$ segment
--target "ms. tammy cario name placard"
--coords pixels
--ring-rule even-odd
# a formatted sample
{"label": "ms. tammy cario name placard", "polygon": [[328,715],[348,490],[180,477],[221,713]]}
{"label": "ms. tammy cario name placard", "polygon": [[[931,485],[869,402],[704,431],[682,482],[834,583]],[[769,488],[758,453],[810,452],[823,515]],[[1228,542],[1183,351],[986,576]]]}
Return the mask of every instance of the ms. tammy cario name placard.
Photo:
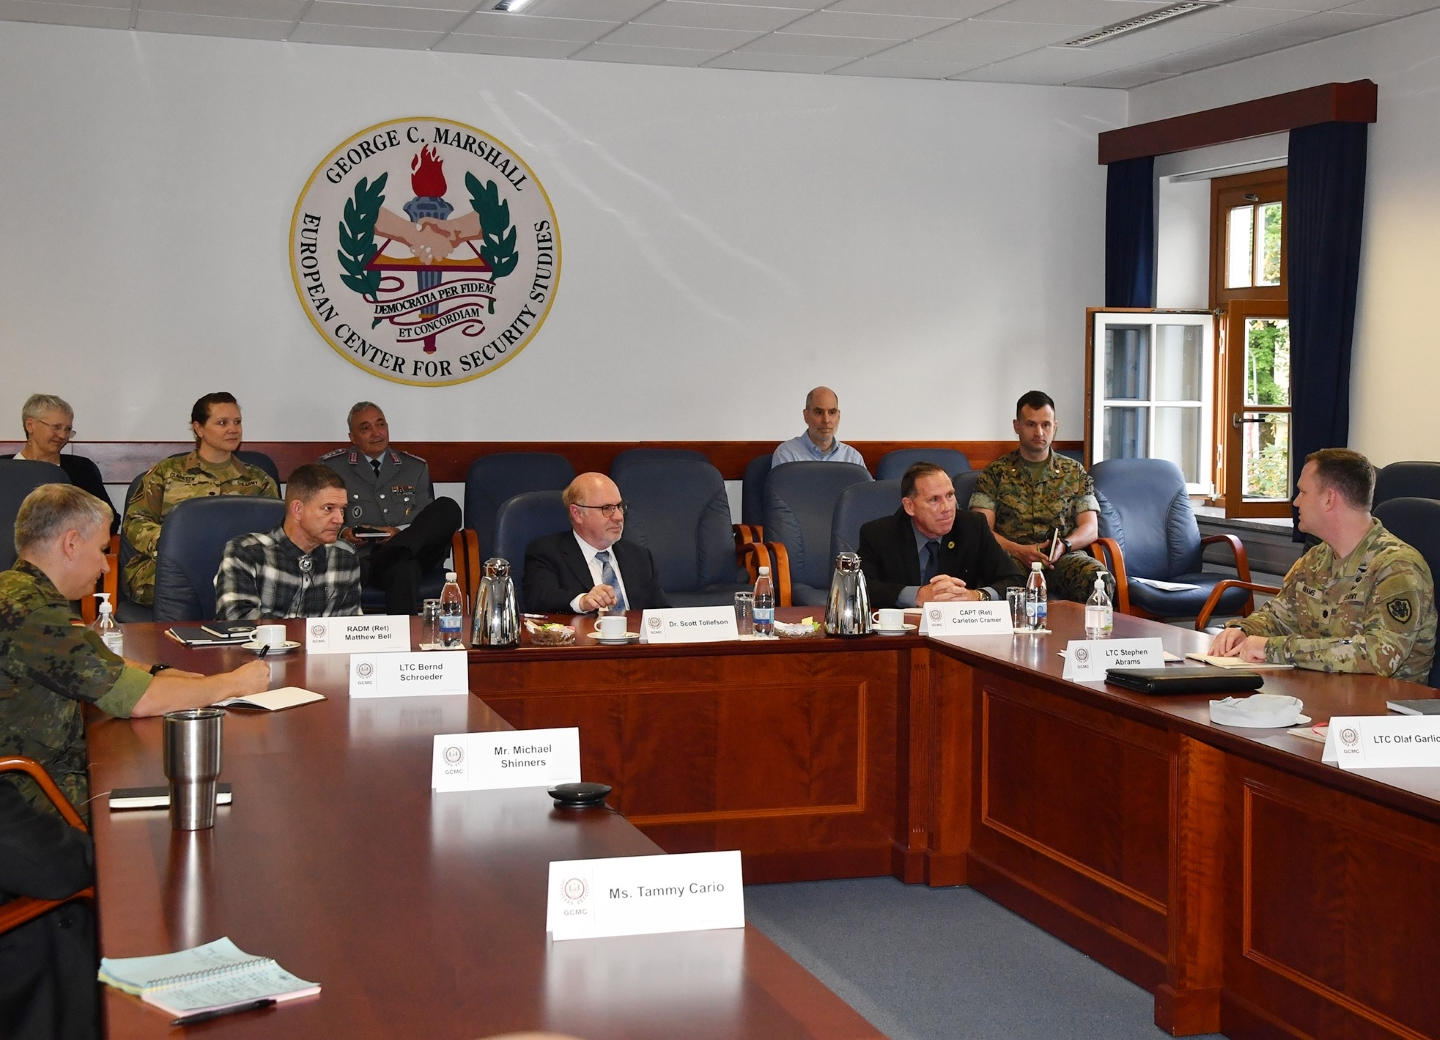
{"label": "ms. tammy cario name placard", "polygon": [[737,851],[564,861],[550,863],[546,928],[555,940],[745,927],[741,854]]}

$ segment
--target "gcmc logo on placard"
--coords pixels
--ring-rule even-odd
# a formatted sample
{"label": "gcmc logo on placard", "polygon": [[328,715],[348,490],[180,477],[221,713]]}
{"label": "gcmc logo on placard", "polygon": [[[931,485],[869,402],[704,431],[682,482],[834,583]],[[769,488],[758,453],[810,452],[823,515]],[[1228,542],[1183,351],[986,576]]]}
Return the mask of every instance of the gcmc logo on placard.
{"label": "gcmc logo on placard", "polygon": [[588,887],[585,881],[579,878],[570,878],[563,882],[561,890],[562,897],[571,904],[577,904],[585,901],[588,893]]}
{"label": "gcmc logo on placard", "polygon": [[296,206],[289,238],[294,285],[310,320],[328,343],[348,360],[383,378],[416,385],[448,385],[490,373],[518,354],[532,340],[551,308],[560,272],[560,241],[554,210],[533,171],[507,146],[479,129],[448,120],[424,117],[378,123],[338,145],[313,172]]}
{"label": "gcmc logo on placard", "polygon": [[373,675],[374,669],[373,665],[368,662],[362,662],[356,666],[356,674],[363,679],[368,679]]}

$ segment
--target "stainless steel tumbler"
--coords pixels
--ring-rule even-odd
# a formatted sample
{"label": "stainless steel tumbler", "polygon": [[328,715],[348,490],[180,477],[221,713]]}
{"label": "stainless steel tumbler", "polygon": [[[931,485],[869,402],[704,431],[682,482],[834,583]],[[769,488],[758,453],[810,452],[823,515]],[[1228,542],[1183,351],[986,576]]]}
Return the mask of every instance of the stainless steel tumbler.
{"label": "stainless steel tumbler", "polygon": [[223,709],[210,707],[169,712],[163,716],[163,747],[164,769],[170,788],[170,817],[173,830],[195,830],[210,828],[214,825],[218,779],[222,764],[222,737]]}

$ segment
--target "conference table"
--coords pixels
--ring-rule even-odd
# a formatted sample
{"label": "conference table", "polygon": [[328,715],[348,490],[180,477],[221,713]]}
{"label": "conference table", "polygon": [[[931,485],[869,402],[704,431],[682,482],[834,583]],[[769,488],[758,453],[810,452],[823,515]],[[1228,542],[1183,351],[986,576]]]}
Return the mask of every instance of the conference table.
{"label": "conference table", "polygon": [[[238,1036],[458,1036],[545,1027],[583,1036],[875,1036],[877,1032],[754,929],[551,943],[544,938],[545,868],[551,859],[740,849],[747,883],[883,875],[931,885],[971,885],[1154,993],[1156,1023],[1176,1035],[1221,1030],[1232,1036],[1440,1037],[1440,1003],[1428,995],[1440,888],[1440,779],[1433,770],[1346,772],[1320,762],[1322,743],[1287,731],[1230,729],[1209,723],[1207,696],[1156,697],[1062,678],[1061,648],[1084,633],[1080,607],[1052,603],[1049,634],[927,638],[916,635],[597,647],[587,619],[576,619],[576,646],[469,651],[470,698],[348,700],[345,655],[294,655],[275,662],[275,685],[304,685],[329,699],[280,713],[227,717],[225,774],[237,793],[211,832],[172,833],[163,813],[94,813],[102,954],[128,956],[167,951],[225,935],[325,987],[319,999],[205,1026]],[[542,791],[429,793],[433,733],[578,725],[584,778],[612,784],[611,813],[556,811]],[[1297,695],[1316,724],[1336,715],[1383,715],[1387,698],[1426,696],[1425,688],[1373,676],[1266,672],[1265,691]],[[89,731],[93,791],[161,782],[158,720],[98,720]],[[181,648],[154,625],[125,627],[126,656],[212,672],[242,663],[244,650]],[[105,994],[110,1037],[162,1035],[168,1020],[125,994]],[[1114,638],[1156,636],[1176,655],[1205,648],[1205,635],[1117,615]]]}

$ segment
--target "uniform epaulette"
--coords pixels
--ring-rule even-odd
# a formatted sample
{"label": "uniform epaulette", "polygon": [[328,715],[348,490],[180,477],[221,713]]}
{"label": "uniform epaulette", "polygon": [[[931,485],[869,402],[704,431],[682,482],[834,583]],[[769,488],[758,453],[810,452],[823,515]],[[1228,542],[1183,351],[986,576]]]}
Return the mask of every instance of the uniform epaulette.
{"label": "uniform epaulette", "polygon": [[343,447],[341,447],[320,456],[320,460],[322,461],[337,457],[343,454],[350,449]]}
{"label": "uniform epaulette", "polygon": [[421,462],[426,463],[425,459],[419,456],[409,452],[399,452],[395,449],[389,449],[393,457],[393,461],[398,465],[401,461],[400,455],[404,455]]}

